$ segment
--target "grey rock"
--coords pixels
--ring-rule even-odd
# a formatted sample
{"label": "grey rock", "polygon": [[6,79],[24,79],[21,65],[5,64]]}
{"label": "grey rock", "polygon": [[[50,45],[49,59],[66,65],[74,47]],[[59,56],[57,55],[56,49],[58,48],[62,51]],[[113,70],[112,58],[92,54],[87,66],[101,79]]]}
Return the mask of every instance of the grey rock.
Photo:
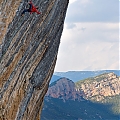
{"label": "grey rock", "polygon": [[[31,1],[36,5],[39,6],[39,11],[43,12],[39,16],[35,13],[32,14],[26,13],[24,17],[21,17],[21,13],[24,8],[27,7],[27,1],[17,0],[19,1],[9,0],[9,2],[3,1],[0,2],[1,9],[3,10],[1,14],[2,18],[6,15],[4,22],[5,23],[4,32],[1,32],[2,35],[0,38],[2,48],[0,51],[0,109],[0,120],[8,120],[6,119],[13,120],[36,120],[40,118],[40,113],[42,108],[43,100],[44,96],[47,91],[50,79],[53,73],[56,62],[60,40],[63,29],[65,16],[66,16],[66,12],[69,0],[35,0]],[[8,12],[11,8],[12,6],[12,11]],[[10,15],[10,18],[6,17]],[[8,8],[8,3],[10,4]],[[1,21],[3,22],[3,18]],[[1,26],[0,30],[1,31]]]}

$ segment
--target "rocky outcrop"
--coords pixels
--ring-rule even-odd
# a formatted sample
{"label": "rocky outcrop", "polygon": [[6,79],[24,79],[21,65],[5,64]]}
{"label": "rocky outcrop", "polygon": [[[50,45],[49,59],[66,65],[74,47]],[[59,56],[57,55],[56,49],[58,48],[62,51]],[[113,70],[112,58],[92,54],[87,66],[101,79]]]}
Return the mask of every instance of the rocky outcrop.
{"label": "rocky outcrop", "polygon": [[64,101],[69,100],[81,100],[81,97],[85,95],[84,94],[82,91],[79,91],[79,92],[75,90],[75,83],[72,81],[66,78],[62,78],[57,81],[52,83],[49,88],[46,94],[46,97],[49,97],[61,99]]}
{"label": "rocky outcrop", "polygon": [[115,96],[120,94],[120,77],[119,77],[113,73],[106,73],[92,78],[90,78],[83,80],[79,81],[75,83],[72,81],[66,78],[61,78],[58,80],[52,83],[51,84],[47,92],[46,97],[50,97],[55,98],[66,100],[81,100],[81,98],[97,101],[101,101],[102,100],[106,97],[110,97]]}
{"label": "rocky outcrop", "polygon": [[2,0],[0,3],[0,8],[2,11],[0,14],[0,31],[1,35],[0,39],[2,48],[0,52],[0,110],[0,120],[35,120],[39,119],[39,117],[41,110],[44,96],[48,88],[49,82],[54,70],[55,65],[57,57],[58,49],[63,28],[64,22],[65,17],[68,4],[68,0],[32,0],[35,5],[39,6],[39,10],[43,13],[39,15],[34,14],[30,15],[28,13],[23,17],[21,17],[21,12],[27,5],[28,0],[22,1],[20,0],[16,1],[12,0],[6,1]]}
{"label": "rocky outcrop", "polygon": [[[79,81],[76,83],[66,78],[61,78],[55,82],[51,83],[48,90],[44,100],[44,105],[41,116],[41,119],[46,120],[48,119],[53,120],[53,119],[58,120],[106,120],[117,120],[119,119],[120,111],[120,106],[119,101],[120,97],[119,94],[120,90],[119,89],[120,85],[120,81],[119,77],[112,73],[107,73],[94,77]],[[113,88],[115,92],[116,93],[112,94],[113,90]],[[102,94],[101,91],[104,91]]]}
{"label": "rocky outcrop", "polygon": [[108,97],[118,95],[120,94],[120,77],[119,77],[113,73],[107,73],[99,76],[95,76],[97,77],[87,79],[82,81],[77,82],[76,85],[76,89],[77,91],[81,90],[79,91],[83,90],[85,94],[85,96],[86,98],[91,100],[100,101],[104,99],[106,97]]}

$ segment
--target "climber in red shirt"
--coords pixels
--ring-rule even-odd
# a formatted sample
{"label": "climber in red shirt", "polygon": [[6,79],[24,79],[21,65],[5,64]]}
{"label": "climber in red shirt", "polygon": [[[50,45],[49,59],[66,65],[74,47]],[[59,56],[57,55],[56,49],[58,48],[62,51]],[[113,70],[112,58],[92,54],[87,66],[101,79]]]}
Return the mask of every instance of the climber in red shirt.
{"label": "climber in red shirt", "polygon": [[21,16],[24,16],[25,12],[30,12],[31,15],[34,11],[35,12],[38,14],[40,14],[42,13],[37,10],[38,8],[39,7],[35,7],[32,2],[31,0],[29,3],[29,8],[28,9],[24,9],[24,10],[21,14]]}

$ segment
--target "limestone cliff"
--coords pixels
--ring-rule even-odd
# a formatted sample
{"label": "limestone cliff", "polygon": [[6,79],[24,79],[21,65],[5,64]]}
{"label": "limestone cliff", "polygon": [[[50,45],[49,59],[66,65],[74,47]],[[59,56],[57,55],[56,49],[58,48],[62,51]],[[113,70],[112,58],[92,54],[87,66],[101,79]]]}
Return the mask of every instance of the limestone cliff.
{"label": "limestone cliff", "polygon": [[103,100],[106,97],[114,96],[116,95],[120,95],[120,77],[119,77],[113,73],[107,73],[91,78],[89,78],[85,80],[80,81],[76,83],[76,89],[77,91],[81,91],[82,90],[85,94],[85,98],[92,100],[99,101]]}
{"label": "limestone cliff", "polygon": [[58,50],[60,42],[60,38],[62,33],[66,12],[69,0],[31,0],[35,5],[40,6],[38,10],[42,12],[42,15],[38,15],[34,13],[32,14],[26,13],[24,17],[21,17],[21,12],[27,5],[28,0],[16,0],[18,1],[12,0],[1,0],[0,3],[0,10],[1,8],[0,15],[0,53],[0,120],[35,120],[39,119],[43,101],[43,98],[48,88],[49,82],[54,70],[55,65],[57,57]]}

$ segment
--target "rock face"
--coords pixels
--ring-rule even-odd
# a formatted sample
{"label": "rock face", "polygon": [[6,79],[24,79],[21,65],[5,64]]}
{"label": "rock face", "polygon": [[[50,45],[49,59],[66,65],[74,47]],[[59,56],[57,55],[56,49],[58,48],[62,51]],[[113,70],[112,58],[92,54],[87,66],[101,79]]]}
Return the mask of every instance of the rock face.
{"label": "rock face", "polygon": [[64,101],[67,100],[81,100],[81,96],[84,96],[84,93],[81,91],[77,92],[79,91],[76,91],[75,87],[75,83],[72,81],[66,78],[62,78],[57,81],[52,83],[49,88],[46,94],[46,97],[49,97],[63,99]]}
{"label": "rock face", "polygon": [[68,100],[81,100],[81,98],[83,98],[96,101],[100,101],[104,99],[105,97],[109,97],[113,96],[118,95],[120,94],[120,77],[118,77],[113,73],[106,73],[95,77],[86,79],[87,80],[82,80],[76,83],[66,78],[62,78],[57,81],[52,83],[49,88],[47,92],[46,97],[59,98],[59,99]]}
{"label": "rock face", "polygon": [[83,90],[85,94],[85,96],[88,100],[89,99],[97,101],[100,101],[106,97],[114,96],[115,95],[119,95],[120,93],[120,77],[116,77],[118,76],[113,73],[107,73],[109,74],[104,74],[96,77],[94,78],[87,79],[83,81],[80,81],[76,83],[76,89],[77,91],[81,90],[79,91]]}
{"label": "rock face", "polygon": [[66,12],[69,0],[35,0],[31,1],[40,8],[38,10],[42,12],[42,14],[38,15],[34,13],[31,15],[27,12],[24,17],[21,17],[21,13],[23,9],[27,6],[27,0],[23,1],[20,0],[16,1],[12,0],[6,1],[2,0],[0,3],[0,9],[2,9],[0,16],[0,35],[1,33],[0,42],[0,47],[3,49],[0,49],[0,120],[35,120],[39,119],[41,110],[42,108],[43,98],[48,88],[49,82],[54,70],[55,65],[57,57],[58,50],[60,42],[60,38],[62,33]]}
{"label": "rock face", "polygon": [[[19,5],[20,5],[20,1],[22,0],[16,0],[18,1],[14,0],[8,0],[10,1],[1,0],[0,3],[0,46],[2,44],[2,40],[4,36],[6,33],[9,23],[12,22],[14,15],[15,17],[16,11],[17,10]],[[12,7],[12,11],[11,9]]]}

